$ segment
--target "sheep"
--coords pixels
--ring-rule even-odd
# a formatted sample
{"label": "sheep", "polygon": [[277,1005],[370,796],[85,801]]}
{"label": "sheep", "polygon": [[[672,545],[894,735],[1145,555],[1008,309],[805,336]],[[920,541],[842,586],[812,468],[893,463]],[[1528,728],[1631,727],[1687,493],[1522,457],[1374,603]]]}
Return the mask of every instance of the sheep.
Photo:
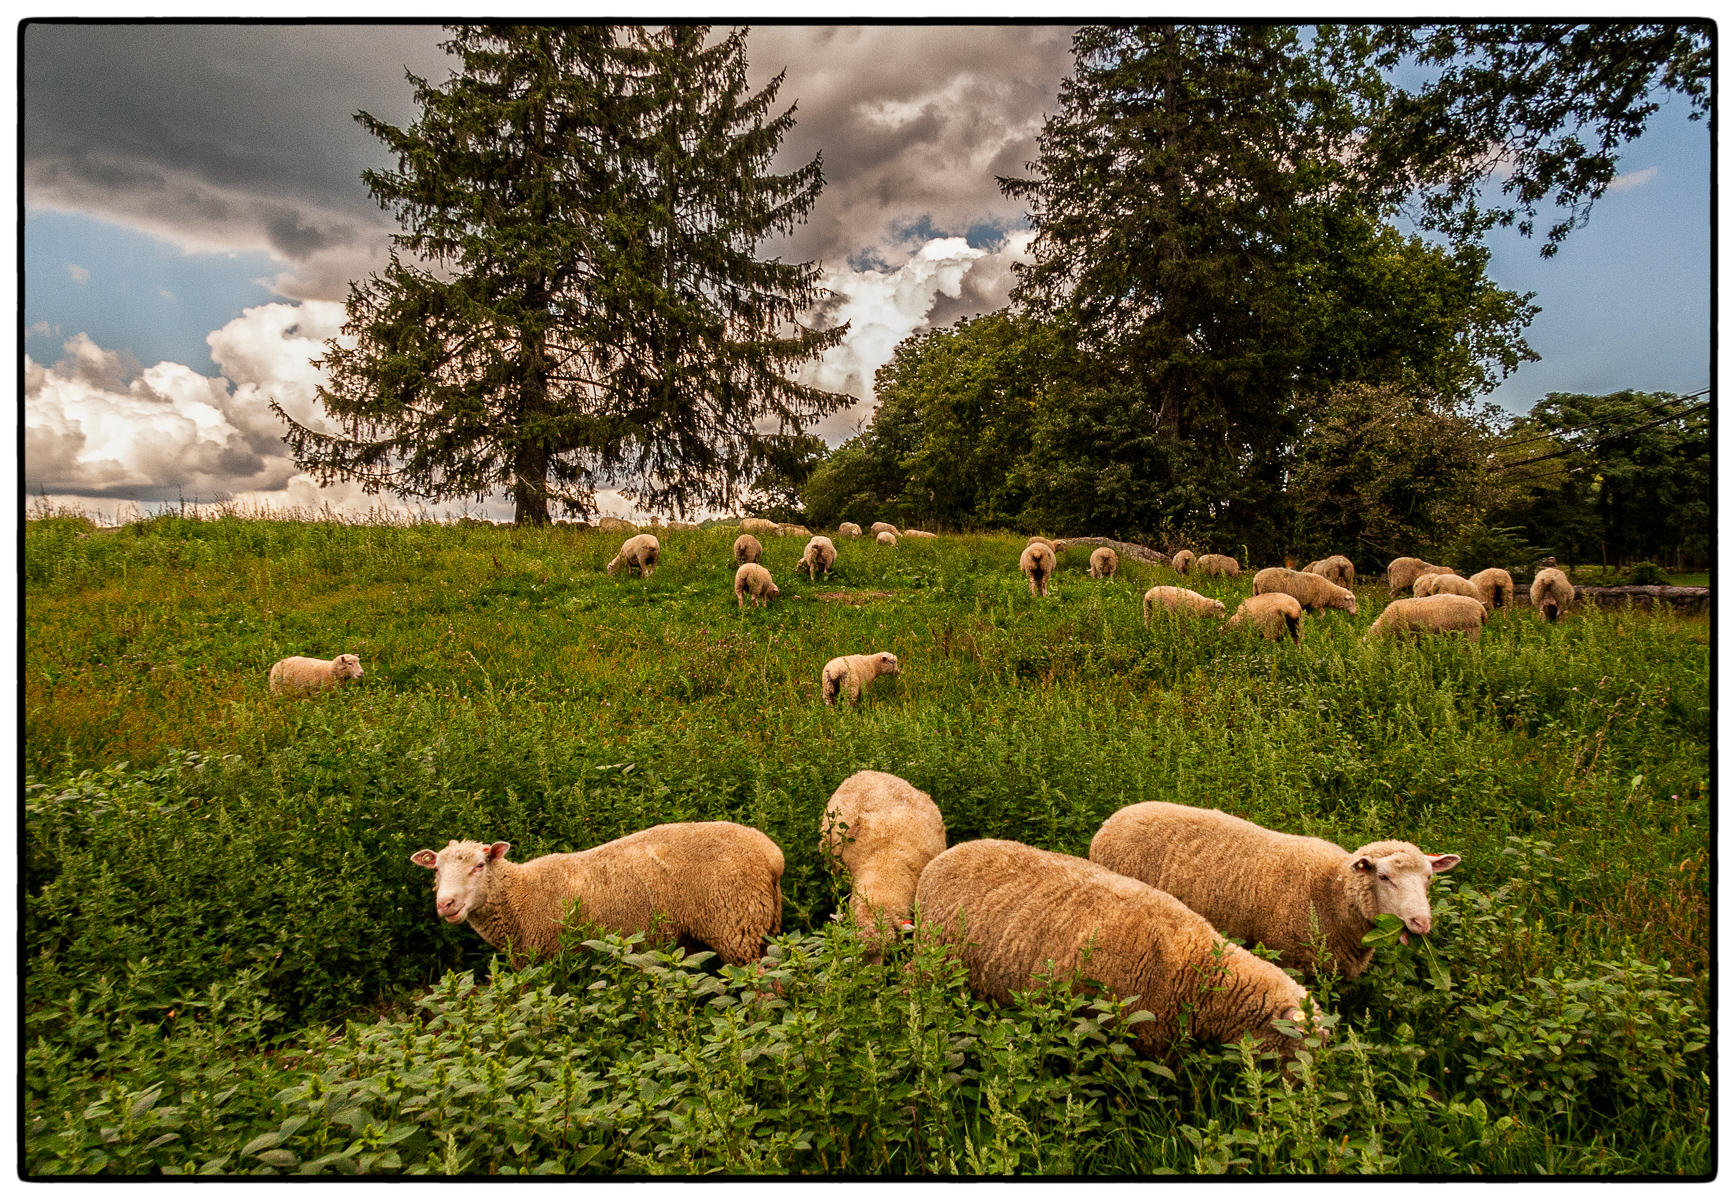
{"label": "sheep", "polygon": [[807,537],[811,536],[810,532],[806,527],[791,523],[777,523],[774,530],[775,534],[781,536],[796,536]]}
{"label": "sheep", "polygon": [[1480,601],[1474,598],[1447,593],[1423,597],[1402,598],[1390,602],[1364,635],[1363,641],[1405,633],[1464,633],[1472,643],[1478,641],[1488,612]]}
{"label": "sheep", "polygon": [[831,539],[822,535],[814,535],[807,543],[802,556],[797,565],[798,570],[803,567],[808,569],[811,582],[820,571],[828,578],[837,556],[837,552]]}
{"label": "sheep", "polygon": [[1225,627],[1252,627],[1268,640],[1280,640],[1287,635],[1298,645],[1303,639],[1303,610],[1299,601],[1284,592],[1269,592],[1250,597],[1242,602]]}
{"label": "sheep", "polygon": [[619,518],[604,516],[599,518],[595,528],[602,532],[615,532],[631,534],[637,534],[640,530],[636,524]]}
{"label": "sheep", "polygon": [[746,533],[757,535],[771,535],[777,533],[777,524],[767,518],[743,518],[739,524],[739,528]]}
{"label": "sheep", "polygon": [[785,865],[782,850],[762,831],[724,820],[658,825],[581,852],[548,854],[519,864],[505,858],[511,843],[452,840],[439,852],[421,848],[409,857],[413,863],[433,870],[436,913],[450,924],[466,921],[489,945],[508,953],[514,967],[559,951],[561,929],[572,919],[624,934],[654,932],[657,944],[710,949],[729,964],[744,965],[760,958],[766,938],[777,930],[781,913],[780,881]]}
{"label": "sheep", "polygon": [[654,572],[660,553],[660,543],[654,535],[640,534],[628,539],[623,543],[618,554],[606,565],[605,570],[611,575],[616,575],[623,566],[637,570],[641,578],[647,578]]}
{"label": "sheep", "polygon": [[995,838],[957,844],[934,858],[922,872],[915,895],[921,921],[916,934],[926,945],[936,942],[964,963],[973,993],[1002,1003],[1035,984],[1045,971],[1063,978],[1075,970],[1156,1019],[1132,1028],[1131,1040],[1139,1053],[1155,1059],[1170,1056],[1182,1031],[1182,1014],[1189,1013],[1186,1032],[1232,1043],[1249,1033],[1261,1047],[1292,1054],[1297,1043],[1271,1023],[1276,1020],[1302,1021],[1307,990],[1276,966],[1221,938],[1204,919],[1169,894],[1083,859]]}
{"label": "sheep", "polygon": [[1054,540],[1038,535],[1032,535],[1028,540],[1027,544],[1039,544],[1047,547],[1056,555],[1057,560],[1059,555],[1065,552],[1068,544],[1063,540]]}
{"label": "sheep", "polygon": [[742,533],[734,542],[732,552],[734,561],[738,563],[759,563],[763,555],[763,547],[761,542],[751,534]]}
{"label": "sheep", "polygon": [[1026,574],[1032,596],[1047,596],[1049,581],[1056,567],[1056,554],[1046,543],[1034,542],[1026,546],[1020,557],[1020,569]]}
{"label": "sheep", "polygon": [[1184,549],[1177,552],[1173,557],[1170,564],[1171,568],[1179,574],[1184,574],[1195,564],[1196,556],[1191,549]]}
{"label": "sheep", "polygon": [[1118,568],[1118,555],[1110,547],[1098,547],[1091,552],[1087,574],[1094,579],[1112,579]]}
{"label": "sheep", "polygon": [[1537,572],[1533,580],[1530,591],[1531,602],[1546,621],[1554,623],[1575,598],[1575,589],[1563,572],[1554,567],[1546,567]]}
{"label": "sheep", "polygon": [[873,770],[859,770],[844,781],[833,793],[820,820],[819,851],[833,870],[839,861],[849,871],[852,888],[847,910],[877,961],[898,930],[910,928],[909,914],[919,878],[927,863],[946,849],[946,831],[942,815],[930,796],[900,777]]}
{"label": "sheep", "polygon": [[935,539],[939,536],[935,533],[914,529],[910,529],[906,528],[900,535],[907,538],[924,539]]}
{"label": "sheep", "polygon": [[1354,566],[1350,559],[1342,555],[1333,555],[1309,564],[1302,569],[1306,573],[1317,574],[1346,589],[1353,588],[1355,573]]}
{"label": "sheep", "polygon": [[749,594],[756,605],[763,607],[780,594],[769,571],[759,563],[745,563],[737,568],[734,585],[734,594],[740,608],[745,608]]}
{"label": "sheep", "polygon": [[1318,612],[1328,608],[1338,608],[1353,616],[1358,613],[1358,604],[1353,592],[1332,582],[1320,574],[1294,571],[1279,567],[1268,567],[1257,572],[1254,578],[1254,595],[1281,593],[1292,596],[1308,611]]}
{"label": "sheep", "polygon": [[360,680],[364,673],[358,656],[352,653],[343,653],[330,660],[298,656],[287,657],[278,661],[268,670],[268,689],[275,694],[315,694],[329,688],[342,687]]}
{"label": "sheep", "polygon": [[870,532],[877,537],[880,533],[890,532],[895,538],[899,532],[894,525],[884,522],[874,522],[870,528]]}
{"label": "sheep", "polygon": [[698,531],[701,527],[694,523],[679,521],[669,521],[665,527],[668,531],[679,531],[683,532],[694,531]]}
{"label": "sheep", "polygon": [[1171,613],[1221,617],[1225,615],[1225,606],[1222,601],[1206,597],[1188,589],[1170,586],[1154,586],[1144,594],[1144,623],[1148,628],[1154,611],[1160,606]]}
{"label": "sheep", "polygon": [[1410,557],[1400,557],[1392,561],[1388,566],[1387,577],[1390,595],[1394,597],[1411,588],[1416,578],[1425,572],[1452,573],[1452,568],[1432,564],[1422,559]]}
{"label": "sheep", "polygon": [[1215,809],[1152,801],[1125,806],[1105,820],[1089,846],[1090,861],[1173,895],[1225,935],[1278,952],[1282,965],[1315,974],[1321,967],[1316,946],[1323,941],[1327,962],[1348,980],[1361,975],[1372,960],[1373,948],[1360,943],[1381,913],[1392,913],[1404,922],[1403,940],[1431,931],[1428,889],[1432,876],[1453,869],[1461,860],[1458,854],[1428,855],[1406,841],[1381,840],[1349,852],[1324,839],[1277,832]]}
{"label": "sheep", "polygon": [[1426,597],[1439,594],[1459,595],[1481,600],[1480,590],[1468,580],[1451,572],[1426,572],[1416,577],[1412,587],[1414,597]]}
{"label": "sheep", "polygon": [[1240,566],[1237,560],[1230,556],[1215,554],[1206,554],[1198,557],[1194,565],[1201,575],[1236,577],[1240,572]]}
{"label": "sheep", "polygon": [[895,546],[897,543],[897,535],[891,531],[881,530],[875,535],[875,539],[878,544],[886,546]]}
{"label": "sheep", "polygon": [[1511,576],[1506,570],[1497,567],[1486,569],[1470,576],[1470,582],[1477,587],[1480,599],[1488,609],[1507,607],[1512,601],[1514,584]]}
{"label": "sheep", "polygon": [[852,538],[862,536],[862,530],[860,526],[852,522],[844,522],[839,525],[837,532],[839,536]]}
{"label": "sheep", "polygon": [[821,671],[822,701],[829,705],[835,703],[841,694],[858,704],[863,690],[881,675],[899,676],[900,666],[896,655],[888,652],[879,652],[874,654],[841,656],[829,660]]}

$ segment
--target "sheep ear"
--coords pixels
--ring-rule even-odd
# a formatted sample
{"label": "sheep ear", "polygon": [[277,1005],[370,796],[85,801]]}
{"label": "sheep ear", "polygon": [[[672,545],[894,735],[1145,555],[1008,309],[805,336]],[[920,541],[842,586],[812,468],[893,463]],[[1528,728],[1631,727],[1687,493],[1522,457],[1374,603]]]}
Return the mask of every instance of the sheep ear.
{"label": "sheep ear", "polygon": [[410,856],[410,861],[417,865],[432,869],[437,866],[437,855],[429,849],[419,849]]}
{"label": "sheep ear", "polygon": [[1372,859],[1367,856],[1361,856],[1352,863],[1352,868],[1359,872],[1372,872],[1375,868]]}
{"label": "sheep ear", "polygon": [[1426,856],[1429,860],[1434,874],[1444,873],[1451,870],[1461,862],[1461,856],[1454,854],[1446,854],[1442,855],[1432,855]]}
{"label": "sheep ear", "polygon": [[512,845],[508,842],[501,841],[493,843],[487,848],[486,857],[489,862],[502,858]]}

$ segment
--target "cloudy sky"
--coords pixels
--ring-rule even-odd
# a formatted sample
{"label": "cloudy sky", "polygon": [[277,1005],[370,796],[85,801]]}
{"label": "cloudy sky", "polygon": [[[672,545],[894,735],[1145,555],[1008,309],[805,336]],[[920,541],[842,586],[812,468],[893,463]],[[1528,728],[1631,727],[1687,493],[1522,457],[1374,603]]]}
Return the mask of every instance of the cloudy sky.
{"label": "cloudy sky", "polygon": [[[311,420],[323,341],[337,334],[349,282],[383,266],[395,223],[376,207],[358,178],[365,167],[389,165],[380,145],[351,119],[361,109],[401,126],[416,117],[405,69],[438,82],[448,71],[438,26],[34,24],[22,30],[25,381],[24,490],[110,517],[175,501],[232,498],[250,506],[377,505],[353,487],[316,488],[288,459],[268,398]],[[1029,244],[1021,205],[1000,195],[995,176],[1021,174],[1071,60],[1069,26],[769,26],[755,27],[748,40],[753,85],[786,70],[780,100],[799,105],[783,162],[823,155],[826,186],[808,222],[775,253],[820,263],[851,327],[849,341],[809,368],[808,380],[861,399],[818,431],[838,442],[870,414],[873,371],[909,333],[1004,305],[1014,263]],[[1620,180],[1552,261],[1515,236],[1495,241],[1490,274],[1504,287],[1534,292],[1543,311],[1528,335],[1544,361],[1521,368],[1492,398],[1520,413],[1548,391],[1696,390],[1710,383],[1709,133],[1673,99],[1623,156]],[[605,509],[628,515],[626,502],[605,494]]]}

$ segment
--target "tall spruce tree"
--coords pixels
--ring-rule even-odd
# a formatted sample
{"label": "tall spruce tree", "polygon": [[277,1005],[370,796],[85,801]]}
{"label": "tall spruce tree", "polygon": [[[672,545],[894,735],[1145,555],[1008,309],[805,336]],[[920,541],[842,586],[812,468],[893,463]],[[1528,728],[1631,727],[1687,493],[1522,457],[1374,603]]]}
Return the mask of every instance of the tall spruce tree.
{"label": "tall spruce tree", "polygon": [[849,400],[790,380],[787,370],[839,341],[845,330],[807,328],[801,318],[820,296],[819,267],[756,258],[759,239],[791,230],[811,208],[823,184],[819,158],[785,174],[770,173],[771,160],[794,119],[794,107],[770,115],[783,76],[749,93],[743,30],[708,46],[704,27],[518,26],[454,26],[446,48],[460,64],[442,87],[411,74],[421,117],[401,130],[364,112],[356,118],[396,154],[397,169],[364,172],[369,191],[404,224],[386,271],[351,286],[344,337],[328,344],[320,399],[339,429],[329,433],[296,423],[275,404],[296,462],[324,483],[340,478],[426,500],[510,494],[519,524],[546,524],[552,504],[587,515],[598,486],[615,486],[646,508],[684,514],[697,507],[726,506],[766,465],[784,459],[803,428]]}

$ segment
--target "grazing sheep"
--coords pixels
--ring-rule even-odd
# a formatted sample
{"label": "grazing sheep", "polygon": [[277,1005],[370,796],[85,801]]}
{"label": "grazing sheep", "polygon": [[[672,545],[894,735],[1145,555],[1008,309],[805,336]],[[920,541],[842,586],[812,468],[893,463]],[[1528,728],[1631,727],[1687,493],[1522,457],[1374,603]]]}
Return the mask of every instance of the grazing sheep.
{"label": "grazing sheep", "polygon": [[797,565],[798,569],[804,567],[808,569],[811,582],[821,571],[827,578],[837,556],[837,552],[831,539],[822,535],[815,535],[809,540]]}
{"label": "grazing sheep", "polygon": [[885,522],[874,522],[870,528],[870,532],[877,537],[880,533],[889,532],[895,537],[898,533],[898,529],[893,525]]}
{"label": "grazing sheep", "polygon": [[1034,542],[1026,546],[1020,557],[1020,569],[1026,574],[1032,596],[1047,596],[1049,581],[1055,569],[1056,563],[1055,553],[1045,542]]}
{"label": "grazing sheep", "polygon": [[1390,602],[1364,635],[1364,640],[1407,633],[1465,633],[1471,642],[1478,641],[1488,612],[1478,599],[1448,593],[1423,597],[1402,598]]}
{"label": "grazing sheep", "polygon": [[1556,567],[1546,567],[1536,573],[1530,591],[1531,602],[1543,618],[1552,624],[1575,599],[1575,590],[1565,574]]}
{"label": "grazing sheep", "polygon": [[763,545],[754,535],[745,533],[738,536],[733,545],[733,558],[738,563],[759,563],[763,555]]}
{"label": "grazing sheep", "polygon": [[628,539],[623,543],[618,554],[604,567],[608,574],[616,575],[623,566],[637,570],[640,578],[648,578],[654,571],[660,555],[660,543],[654,535],[640,534]]}
{"label": "grazing sheep", "polygon": [[860,526],[852,522],[842,522],[838,529],[838,535],[844,537],[858,537],[862,536],[862,530]]}
{"label": "grazing sheep", "polygon": [[897,543],[897,535],[891,531],[881,530],[875,536],[876,543],[881,545],[890,546],[895,546]]}
{"label": "grazing sheep", "polygon": [[1112,579],[1118,568],[1118,555],[1109,547],[1098,547],[1092,551],[1090,556],[1088,574],[1092,579]]}
{"label": "grazing sheep", "polygon": [[822,670],[822,700],[828,705],[836,702],[840,693],[858,704],[862,691],[880,675],[899,676],[900,668],[897,656],[888,652],[879,652],[874,654],[841,656],[829,660]]}
{"label": "grazing sheep", "polygon": [[268,689],[275,694],[315,694],[329,688],[341,687],[360,680],[364,673],[358,656],[352,653],[343,653],[330,660],[298,656],[286,657],[273,664],[268,673]]}
{"label": "grazing sheep", "polygon": [[1415,579],[1412,586],[1414,597],[1425,597],[1446,594],[1464,596],[1481,601],[1481,591],[1471,581],[1451,572],[1424,572]]}
{"label": "grazing sheep", "polygon": [[908,538],[923,539],[935,539],[939,536],[931,532],[907,528],[903,531],[901,536]]}
{"label": "grazing sheep", "polygon": [[1194,565],[1202,576],[1216,576],[1237,577],[1240,572],[1240,566],[1237,560],[1230,556],[1215,554],[1206,554],[1198,557]]}
{"label": "grazing sheep", "polygon": [[1357,600],[1353,592],[1332,582],[1320,574],[1294,571],[1279,567],[1268,567],[1257,572],[1254,578],[1254,594],[1282,593],[1292,596],[1307,610],[1317,612],[1329,608],[1338,608],[1353,616],[1358,612]]}
{"label": "grazing sheep", "polygon": [[738,527],[744,532],[756,535],[774,535],[777,531],[777,523],[763,518],[753,518],[749,517],[741,520]]}
{"label": "grazing sheep", "polygon": [[1170,564],[1171,568],[1180,574],[1185,574],[1195,563],[1197,557],[1191,549],[1183,549],[1174,555]]}
{"label": "grazing sheep", "polygon": [[1348,852],[1324,839],[1276,832],[1221,811],[1163,802],[1144,802],[1121,808],[1104,822],[1090,844],[1090,860],[1173,895],[1224,934],[1280,953],[1282,965],[1310,972],[1318,970],[1315,942],[1323,940],[1329,962],[1347,979],[1364,973],[1374,952],[1360,941],[1383,912],[1400,917],[1408,933],[1427,934],[1432,926],[1427,892],[1432,876],[1452,869],[1461,861],[1458,854],[1427,855],[1409,842],[1384,840]]}
{"label": "grazing sheep", "polygon": [[635,534],[639,532],[639,528],[636,524],[622,519],[604,516],[599,518],[596,527],[600,532],[615,532]]}
{"label": "grazing sheep", "polygon": [[750,594],[756,605],[763,607],[780,594],[769,571],[759,563],[745,563],[737,568],[734,585],[734,594],[740,608],[744,608]]}
{"label": "grazing sheep", "polygon": [[1389,564],[1387,574],[1390,595],[1395,596],[1412,587],[1416,578],[1425,572],[1452,573],[1452,568],[1431,564],[1422,559],[1410,557],[1401,557],[1394,560]]}
{"label": "grazing sheep", "polygon": [[966,965],[971,989],[980,996],[1002,1002],[1033,986],[1045,971],[1064,978],[1075,970],[1156,1018],[1132,1028],[1132,1042],[1141,1054],[1158,1059],[1170,1055],[1182,1030],[1182,1013],[1188,1013],[1186,1032],[1231,1043],[1250,1033],[1262,1047],[1289,1054],[1297,1044],[1271,1024],[1275,1020],[1300,1021],[1307,991],[1277,967],[1222,939],[1205,919],[1168,894],[1083,859],[995,839],[964,842],[935,857],[922,872],[915,897],[922,918],[917,937],[937,940]]}
{"label": "grazing sheep", "polygon": [[841,862],[851,876],[850,916],[877,959],[899,930],[910,926],[909,916],[919,877],[927,863],[946,849],[946,831],[941,813],[929,795],[898,776],[872,770],[860,770],[845,780],[834,792],[821,818],[819,849],[828,866]]}
{"label": "grazing sheep", "polygon": [[1057,557],[1066,551],[1067,543],[1063,540],[1054,540],[1038,535],[1032,535],[1028,540],[1027,545],[1039,544],[1046,547],[1054,553]]}
{"label": "grazing sheep", "polygon": [[1169,612],[1178,614],[1223,617],[1226,610],[1222,601],[1206,597],[1188,589],[1171,586],[1154,586],[1144,594],[1144,625],[1150,625],[1153,612],[1159,607]]}
{"label": "grazing sheep", "polygon": [[661,824],[581,852],[547,854],[521,864],[504,858],[511,844],[453,840],[439,853],[422,848],[410,856],[413,863],[433,870],[436,913],[449,923],[465,921],[491,946],[509,952],[513,966],[556,952],[573,901],[580,903],[569,917],[624,934],[657,931],[658,944],[711,949],[728,964],[743,965],[760,958],[766,938],[777,930],[781,911],[780,879],[785,865],[781,849],[760,830],[725,821]]}
{"label": "grazing sheep", "polygon": [[1252,627],[1268,640],[1277,641],[1288,635],[1298,645],[1303,639],[1303,610],[1300,601],[1284,592],[1269,592],[1250,597],[1242,602],[1225,627]]}
{"label": "grazing sheep", "polygon": [[787,523],[777,523],[774,530],[775,534],[781,536],[797,536],[806,537],[811,536],[810,531],[805,527],[797,524]]}
{"label": "grazing sheep", "polygon": [[1309,564],[1302,571],[1322,576],[1342,588],[1349,589],[1353,587],[1355,572],[1354,566],[1350,559],[1342,555],[1333,555]]}
{"label": "grazing sheep", "polygon": [[1487,608],[1503,608],[1512,604],[1514,584],[1511,575],[1506,570],[1495,567],[1478,572],[1470,577],[1470,582],[1476,586],[1480,598]]}

